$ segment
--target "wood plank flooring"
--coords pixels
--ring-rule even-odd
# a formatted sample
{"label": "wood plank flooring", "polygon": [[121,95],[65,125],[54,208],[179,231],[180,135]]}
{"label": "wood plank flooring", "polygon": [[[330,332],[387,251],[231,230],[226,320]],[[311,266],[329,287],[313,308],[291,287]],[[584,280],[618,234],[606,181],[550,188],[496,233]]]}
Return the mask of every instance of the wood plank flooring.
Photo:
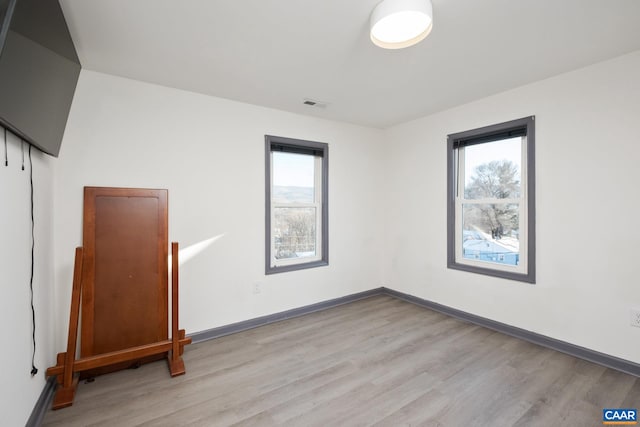
{"label": "wood plank flooring", "polygon": [[388,296],[378,296],[187,347],[184,355],[187,371],[185,376],[170,378],[164,361],[95,378],[93,383],[80,383],[73,407],[47,413],[43,424],[50,426],[392,426],[602,426],[602,408],[640,408],[640,379],[431,311]]}

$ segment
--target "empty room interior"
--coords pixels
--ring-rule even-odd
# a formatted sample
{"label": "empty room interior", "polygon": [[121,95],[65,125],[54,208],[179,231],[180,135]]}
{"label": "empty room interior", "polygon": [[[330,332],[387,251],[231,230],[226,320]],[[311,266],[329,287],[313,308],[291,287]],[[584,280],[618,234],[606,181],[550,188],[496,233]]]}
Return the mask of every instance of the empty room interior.
{"label": "empty room interior", "polygon": [[640,321],[638,164],[640,155],[640,2],[636,0],[484,0],[323,0],[184,0],[0,0],[0,194],[3,349],[0,356],[3,426],[177,425],[582,426],[636,422],[640,403]]}

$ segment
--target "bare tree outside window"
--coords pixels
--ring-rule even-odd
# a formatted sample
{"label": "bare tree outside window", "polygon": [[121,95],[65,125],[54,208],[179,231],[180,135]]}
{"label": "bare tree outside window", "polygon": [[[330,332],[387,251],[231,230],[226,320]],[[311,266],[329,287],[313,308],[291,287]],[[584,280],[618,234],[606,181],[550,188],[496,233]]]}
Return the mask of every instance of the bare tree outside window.
{"label": "bare tree outside window", "polygon": [[[465,186],[465,199],[515,199],[520,197],[520,189],[519,168],[514,162],[506,160],[488,162],[477,166],[469,180],[469,184]],[[469,205],[469,211],[465,213],[465,226],[471,229],[475,227],[488,231],[492,238],[498,240],[505,236],[517,236],[519,225],[518,206],[513,204],[499,203],[491,203],[489,204],[477,204]]]}
{"label": "bare tree outside window", "polygon": [[275,208],[274,214],[276,223],[274,236],[275,240],[275,258],[280,259],[315,255],[316,251],[316,212],[315,208]]}

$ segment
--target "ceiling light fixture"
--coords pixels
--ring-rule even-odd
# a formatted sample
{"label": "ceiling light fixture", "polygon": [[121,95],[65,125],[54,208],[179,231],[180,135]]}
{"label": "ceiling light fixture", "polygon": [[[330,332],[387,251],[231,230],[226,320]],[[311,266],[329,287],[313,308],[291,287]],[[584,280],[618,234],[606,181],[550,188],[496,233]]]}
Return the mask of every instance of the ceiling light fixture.
{"label": "ceiling light fixture", "polygon": [[421,41],[431,32],[433,19],[431,0],[384,0],[372,11],[370,23],[370,36],[373,43],[378,46],[387,49],[400,49],[414,45]]}

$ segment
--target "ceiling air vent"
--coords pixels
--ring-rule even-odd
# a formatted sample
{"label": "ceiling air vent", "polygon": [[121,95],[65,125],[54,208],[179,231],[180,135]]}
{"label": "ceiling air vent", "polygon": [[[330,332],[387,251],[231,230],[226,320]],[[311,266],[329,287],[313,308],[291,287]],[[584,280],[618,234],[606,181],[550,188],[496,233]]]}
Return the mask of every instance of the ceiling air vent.
{"label": "ceiling air vent", "polygon": [[308,106],[312,106],[318,108],[325,108],[327,107],[327,103],[325,102],[309,99],[305,98],[303,101],[303,104]]}

